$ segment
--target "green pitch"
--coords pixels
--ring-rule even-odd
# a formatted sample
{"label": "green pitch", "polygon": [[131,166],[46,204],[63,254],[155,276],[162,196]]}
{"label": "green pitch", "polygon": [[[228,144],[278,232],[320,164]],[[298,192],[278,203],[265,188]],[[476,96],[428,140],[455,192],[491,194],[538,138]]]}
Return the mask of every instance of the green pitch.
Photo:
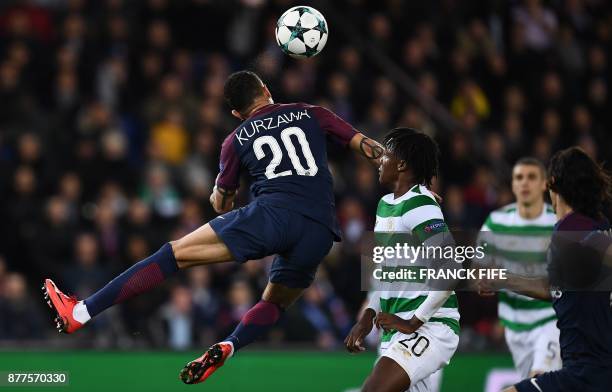
{"label": "green pitch", "polygon": [[[204,384],[192,386],[184,385],[178,379],[179,371],[185,363],[202,353],[196,352],[52,352],[0,352],[0,372],[12,371],[45,372],[66,370],[69,374],[69,385],[61,387],[41,386],[34,387],[0,386],[0,392],[9,391],[25,392],[30,391],[83,391],[87,392],[154,391],[287,391],[291,392],[312,391],[345,391],[358,388],[370,370],[375,358],[373,354],[351,355],[340,352],[262,352],[246,350],[230,361]],[[512,367],[509,356],[493,355],[487,356],[457,355],[444,372],[443,392],[466,391],[482,391],[485,375],[491,367]]]}

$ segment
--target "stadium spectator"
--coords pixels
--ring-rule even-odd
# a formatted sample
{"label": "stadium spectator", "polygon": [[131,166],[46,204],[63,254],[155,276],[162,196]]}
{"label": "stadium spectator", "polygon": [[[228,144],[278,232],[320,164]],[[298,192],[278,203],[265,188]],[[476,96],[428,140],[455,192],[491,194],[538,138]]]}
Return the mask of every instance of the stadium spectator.
{"label": "stadium spectator", "polygon": [[75,239],[74,252],[74,262],[67,266],[65,268],[62,280],[72,293],[76,295],[89,295],[94,292],[96,288],[108,281],[110,274],[107,263],[100,263],[100,252],[98,240],[93,233],[84,232],[77,235]]}
{"label": "stadium spectator", "polygon": [[159,317],[163,325],[164,332],[157,336],[164,342],[160,346],[168,346],[173,349],[179,350],[188,349],[198,343],[197,338],[203,326],[199,307],[193,305],[193,294],[189,288],[185,286],[180,285],[173,288],[170,293],[170,297],[168,302],[159,309]]}
{"label": "stadium spectator", "polygon": [[18,340],[39,339],[43,337],[43,323],[39,306],[35,303],[35,299],[30,296],[25,277],[18,273],[12,272],[7,274],[4,280],[3,289],[0,295],[0,314],[2,317],[0,320],[0,340]]}

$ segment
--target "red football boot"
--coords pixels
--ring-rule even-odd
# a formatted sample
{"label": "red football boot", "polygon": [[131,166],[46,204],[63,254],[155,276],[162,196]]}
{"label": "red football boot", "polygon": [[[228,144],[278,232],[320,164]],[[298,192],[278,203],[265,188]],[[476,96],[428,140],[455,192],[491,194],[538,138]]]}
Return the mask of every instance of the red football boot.
{"label": "red football boot", "polygon": [[53,320],[57,323],[56,327],[60,333],[61,332],[70,334],[81,328],[84,325],[73,318],[73,310],[78,301],[75,297],[66,295],[58,289],[54,282],[50,279],[46,279],[42,288],[46,302],[50,307],[56,311],[57,317]]}
{"label": "red football boot", "polygon": [[232,354],[233,348],[231,344],[227,343],[217,343],[212,346],[200,357],[188,363],[181,371],[179,377],[185,384],[196,384],[204,381],[225,363],[226,359]]}

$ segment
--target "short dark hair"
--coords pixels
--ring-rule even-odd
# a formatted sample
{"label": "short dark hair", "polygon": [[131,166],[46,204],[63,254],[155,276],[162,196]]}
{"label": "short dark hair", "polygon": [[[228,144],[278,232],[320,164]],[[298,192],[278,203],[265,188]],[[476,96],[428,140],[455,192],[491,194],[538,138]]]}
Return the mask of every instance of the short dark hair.
{"label": "short dark hair", "polygon": [[392,129],[384,138],[383,143],[385,148],[397,158],[406,162],[414,177],[414,181],[418,184],[423,184],[430,187],[433,177],[438,175],[439,159],[439,149],[437,144],[430,136],[411,128],[400,127]]}
{"label": "short dark hair", "polygon": [[599,219],[606,214],[605,209],[611,195],[611,180],[608,173],[579,147],[570,147],[554,154],[549,164],[548,173],[548,188],[559,194],[572,209],[591,218]]}
{"label": "short dark hair", "polygon": [[230,108],[237,111],[242,114],[246,114],[245,112],[251,107],[256,98],[262,95],[263,91],[263,82],[257,74],[251,71],[242,70],[231,74],[227,79],[224,86],[224,97]]}
{"label": "short dark hair", "polygon": [[535,166],[539,168],[542,174],[542,178],[546,178],[546,173],[547,171],[545,166],[542,162],[542,161],[534,157],[523,157],[519,159],[518,159],[514,165],[514,167],[518,166],[519,165],[524,165]]}

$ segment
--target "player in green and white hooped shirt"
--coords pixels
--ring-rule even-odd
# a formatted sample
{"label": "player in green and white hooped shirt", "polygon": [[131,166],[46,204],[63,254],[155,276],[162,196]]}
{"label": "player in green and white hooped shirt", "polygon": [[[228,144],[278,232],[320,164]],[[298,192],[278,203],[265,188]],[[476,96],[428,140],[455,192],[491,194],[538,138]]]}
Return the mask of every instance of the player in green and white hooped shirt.
{"label": "player in green and white hooped shirt", "polygon": [[[434,380],[441,369],[448,364],[457,347],[459,328],[459,318],[457,299],[453,291],[398,291],[396,287],[393,291],[374,291],[364,312],[345,340],[346,347],[351,352],[363,351],[362,341],[375,325],[383,329],[381,341],[381,356],[363,385],[362,392],[375,390],[423,392],[432,390]],[[386,151],[382,158],[379,179],[381,184],[392,189],[393,193],[384,196],[379,203],[375,229],[377,233],[408,233],[421,244],[436,235],[448,231],[440,208],[433,194],[427,189],[438,170],[438,147],[430,137],[409,128],[396,128],[385,137],[384,144]]]}
{"label": "player in green and white hooped shirt", "polygon": [[[513,273],[530,276],[546,274],[546,253],[556,218],[551,206],[544,202],[544,193],[546,189],[546,173],[543,164],[535,158],[522,158],[515,164],[512,174],[512,190],[516,198],[516,203],[510,204],[491,213],[482,227],[479,241],[487,240],[487,254],[496,265],[507,269]],[[556,317],[551,302],[537,300],[507,291],[501,291],[498,295],[498,316],[505,329],[506,341],[513,357],[514,363],[522,378],[561,368],[559,340],[559,331],[556,326]]]}

